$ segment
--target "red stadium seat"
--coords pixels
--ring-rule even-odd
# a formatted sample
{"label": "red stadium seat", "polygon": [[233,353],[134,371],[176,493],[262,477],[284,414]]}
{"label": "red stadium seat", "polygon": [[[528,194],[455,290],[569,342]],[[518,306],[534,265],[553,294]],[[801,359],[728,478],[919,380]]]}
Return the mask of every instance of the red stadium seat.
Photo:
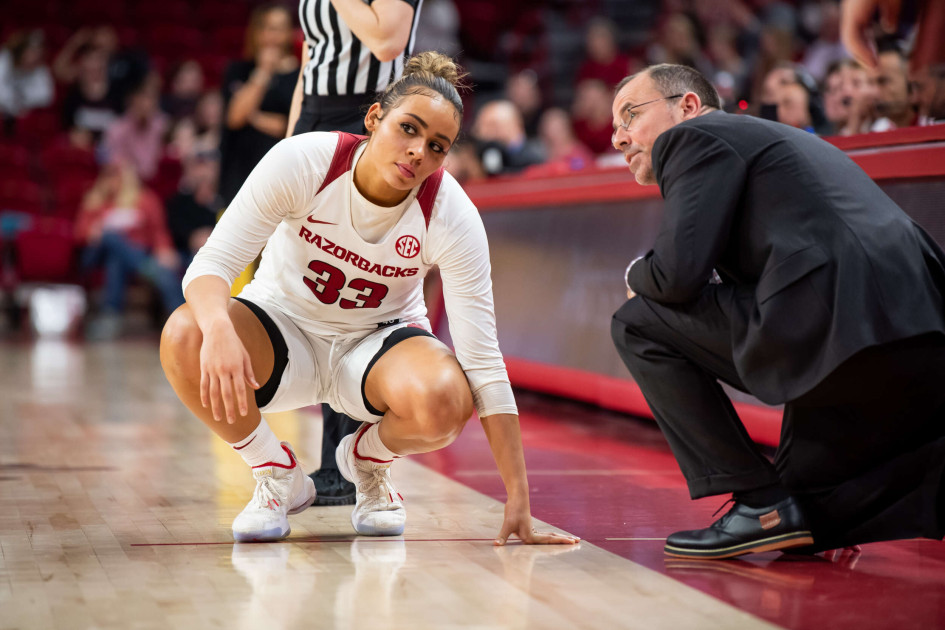
{"label": "red stadium seat", "polygon": [[182,28],[191,27],[195,24],[193,12],[189,4],[182,0],[164,0],[160,2],[139,2],[133,12],[136,24],[143,26],[164,25],[181,27]]}
{"label": "red stadium seat", "polygon": [[94,178],[79,176],[68,176],[58,179],[55,188],[55,215],[71,219],[78,213],[82,199],[94,184]]}
{"label": "red stadium seat", "polygon": [[95,179],[98,174],[98,166],[93,151],[71,146],[67,144],[57,143],[44,150],[42,154],[42,163],[51,182],[57,182],[64,178],[76,178],[84,180]]}
{"label": "red stadium seat", "polygon": [[0,170],[7,180],[11,178],[7,175],[8,169],[15,169],[28,170],[30,165],[30,151],[21,145],[4,143],[0,145]]}
{"label": "red stadium seat", "polygon": [[[54,51],[62,50],[61,49],[71,36],[73,31],[66,24],[49,22],[42,25],[42,29],[45,35],[47,50]],[[57,98],[60,98],[64,91],[60,86],[57,90]]]}
{"label": "red stadium seat", "polygon": [[145,45],[149,53],[158,57],[162,57],[172,60],[178,60],[196,56],[203,52],[204,44],[204,36],[198,29],[190,27],[159,25],[151,28],[144,33]]}
{"label": "red stadium seat", "polygon": [[146,184],[164,201],[165,201],[178,191],[182,175],[182,166],[179,160],[164,156],[159,163],[157,174]]}
{"label": "red stadium seat", "polygon": [[204,73],[205,85],[209,88],[217,88],[221,86],[223,74],[227,66],[230,62],[231,58],[227,56],[218,54],[204,54],[196,58]]}
{"label": "red stadium seat", "polygon": [[208,29],[221,26],[238,27],[245,30],[249,23],[249,5],[237,2],[229,2],[221,0],[209,0],[198,4],[196,8],[196,17],[199,24],[202,28]]}
{"label": "red stadium seat", "polygon": [[125,1],[121,0],[78,0],[71,6],[74,24],[86,26],[95,26],[103,24],[113,25],[128,23],[128,18]]}
{"label": "red stadium seat", "polygon": [[42,187],[31,181],[19,179],[1,179],[0,184],[0,210],[8,210],[39,215],[43,212],[45,205],[45,195]]}
{"label": "red stadium seat", "polygon": [[32,147],[44,146],[62,131],[61,126],[61,121],[59,112],[52,108],[45,108],[31,111],[17,120],[15,130],[16,138],[25,145]]}
{"label": "red stadium seat", "polygon": [[213,29],[210,34],[212,49],[215,52],[233,59],[242,58],[246,39],[246,27],[228,27],[224,26]]}
{"label": "red stadium seat", "polygon": [[36,222],[32,228],[20,232],[16,237],[14,258],[17,280],[21,282],[60,282],[73,280],[75,276],[75,243],[71,222],[63,219],[46,218]]}

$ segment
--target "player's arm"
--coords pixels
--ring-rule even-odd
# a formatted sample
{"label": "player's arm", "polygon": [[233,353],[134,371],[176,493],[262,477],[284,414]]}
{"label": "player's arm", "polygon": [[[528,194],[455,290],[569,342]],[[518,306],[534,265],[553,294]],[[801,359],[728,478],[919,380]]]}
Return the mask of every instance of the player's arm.
{"label": "player's arm", "polygon": [[475,404],[507,494],[504,520],[495,544],[502,546],[513,533],[527,543],[575,543],[577,538],[554,533],[536,532],[532,530],[527,478],[517,410],[496,336],[488,246],[481,220],[473,208],[453,226],[447,228],[441,223],[431,224],[430,238],[434,261],[439,267],[443,282],[444,299],[458,359],[470,383]]}
{"label": "player's arm", "polygon": [[247,388],[258,389],[259,385],[253,372],[249,354],[236,332],[228,313],[230,286],[223,278],[211,275],[203,275],[190,282],[185,291],[185,299],[202,333],[200,356],[200,398],[202,406],[211,408],[215,420],[220,421],[224,419],[231,424],[235,422],[237,410],[242,417],[248,413],[248,395]]}
{"label": "player's arm", "polygon": [[293,95],[288,120],[287,128],[285,133],[286,137],[292,137],[295,127],[300,116],[304,94],[303,86],[305,70],[310,60],[311,53],[307,42],[303,43],[302,58],[302,62],[300,67],[299,74]]}
{"label": "player's arm", "polygon": [[580,538],[552,532],[538,532],[532,528],[530,509],[528,484],[518,416],[513,414],[495,414],[481,419],[482,425],[507,492],[503,523],[499,534],[495,540],[495,544],[500,546],[506,543],[510,535],[514,534],[526,544],[575,544]]}
{"label": "player's arm", "polygon": [[247,409],[247,385],[254,389],[259,387],[252,371],[248,353],[237,335],[228,311],[232,283],[250,261],[254,260],[281,221],[307,202],[306,192],[312,188],[305,168],[311,166],[304,151],[290,140],[283,140],[267,153],[251,173],[186,272],[183,282],[185,298],[203,335],[200,355],[201,377],[200,389],[202,405],[212,408],[214,419],[235,422],[237,409],[244,416]]}
{"label": "player's arm", "polygon": [[359,40],[382,62],[391,61],[404,52],[407,46],[414,15],[414,6],[403,0],[376,0],[369,5],[362,0],[331,0],[333,6],[345,23]]}

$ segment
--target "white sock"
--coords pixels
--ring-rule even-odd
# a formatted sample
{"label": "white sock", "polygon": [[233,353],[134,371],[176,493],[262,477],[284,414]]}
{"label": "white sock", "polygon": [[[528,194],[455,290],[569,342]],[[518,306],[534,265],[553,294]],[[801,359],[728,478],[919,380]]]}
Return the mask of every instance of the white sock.
{"label": "white sock", "polygon": [[359,430],[355,437],[355,443],[354,452],[357,459],[368,460],[377,463],[387,463],[399,456],[384,445],[379,434],[379,422],[371,425],[365,430]]}
{"label": "white sock", "polygon": [[245,438],[235,443],[229,443],[250,467],[256,467],[271,463],[277,463],[285,465],[289,465],[291,461],[287,453],[282,447],[280,442],[268,425],[265,418],[261,418],[258,427]]}

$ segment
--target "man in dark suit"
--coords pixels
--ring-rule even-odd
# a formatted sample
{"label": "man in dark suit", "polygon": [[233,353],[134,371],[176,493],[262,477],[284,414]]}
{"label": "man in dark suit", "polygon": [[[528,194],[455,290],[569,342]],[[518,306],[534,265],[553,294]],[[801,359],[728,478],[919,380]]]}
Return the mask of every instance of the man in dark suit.
{"label": "man in dark suit", "polygon": [[[631,264],[626,275],[629,300],[613,316],[612,333],[618,352],[641,388],[687,480],[692,498],[733,492],[734,507],[710,528],[673,533],[667,540],[666,554],[688,557],[721,558],[750,552],[801,547],[813,551],[881,540],[945,536],[945,499],[942,480],[945,464],[945,255],[847,155],[811,134],[778,123],[720,112],[718,95],[705,77],[690,68],[665,64],[651,67],[621,82],[613,103],[614,141],[639,184],[659,184],[665,203],[661,228],[651,251]],[[723,381],[770,404],[785,404],[781,441],[772,465],[751,441],[718,381]]]}

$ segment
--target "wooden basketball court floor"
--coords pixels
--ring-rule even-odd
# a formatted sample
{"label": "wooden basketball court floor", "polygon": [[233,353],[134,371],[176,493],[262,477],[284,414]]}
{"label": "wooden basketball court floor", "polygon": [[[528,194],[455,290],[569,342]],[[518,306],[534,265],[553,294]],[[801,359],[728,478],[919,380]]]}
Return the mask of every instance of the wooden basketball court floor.
{"label": "wooden basketball court floor", "polygon": [[[521,393],[519,398],[534,512],[544,526],[583,536],[578,547],[492,546],[501,520],[503,491],[478,421],[472,420],[457,443],[440,452],[397,461],[393,473],[406,502],[408,521],[405,536],[381,539],[355,536],[349,524],[350,507],[312,508],[290,519],[293,530],[287,541],[269,544],[233,544],[229,524],[252,494],[252,478],[243,461],[192,417],[175,398],[160,369],[154,340],[88,345],[51,340],[0,344],[0,628],[438,628],[945,628],[945,544],[928,540],[867,545],[859,556],[796,558],[773,553],[720,562],[672,561],[662,556],[662,539],[673,530],[707,525],[722,499],[689,502],[681,476],[659,432],[649,423],[567,402]],[[305,468],[315,468],[319,451],[320,417],[313,409],[268,417],[277,435],[292,442]]]}

